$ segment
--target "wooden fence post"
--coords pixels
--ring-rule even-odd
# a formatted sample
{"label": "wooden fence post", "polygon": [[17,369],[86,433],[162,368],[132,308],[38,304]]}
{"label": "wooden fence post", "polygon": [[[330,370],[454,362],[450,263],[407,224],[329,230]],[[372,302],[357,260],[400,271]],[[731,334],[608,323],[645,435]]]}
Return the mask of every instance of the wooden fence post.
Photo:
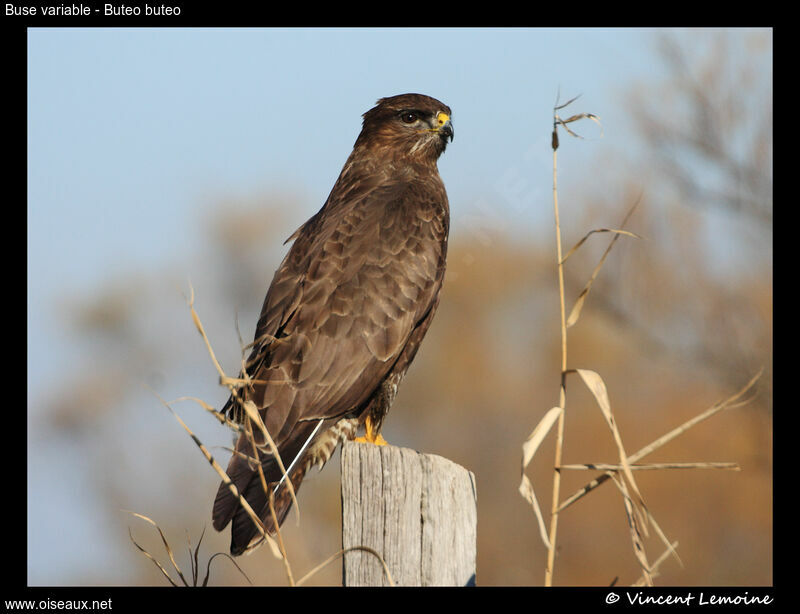
{"label": "wooden fence post", "polygon": [[[344,549],[360,546],[372,549],[383,558],[396,586],[460,586],[475,585],[476,552],[477,499],[474,475],[462,467],[440,456],[424,454],[405,448],[350,442],[345,442],[341,455],[343,530],[342,540]],[[373,554],[363,550],[352,550],[343,555],[343,585],[348,586],[390,586],[381,561]]]}

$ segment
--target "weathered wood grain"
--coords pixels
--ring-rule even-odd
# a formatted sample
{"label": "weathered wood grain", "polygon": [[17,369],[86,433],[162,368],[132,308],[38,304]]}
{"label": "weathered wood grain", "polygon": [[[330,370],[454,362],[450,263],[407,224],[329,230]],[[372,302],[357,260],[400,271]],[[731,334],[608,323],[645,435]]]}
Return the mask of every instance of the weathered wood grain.
{"label": "weathered wood grain", "polygon": [[[386,563],[396,586],[462,586],[475,584],[477,504],[474,474],[441,456],[420,453],[406,448],[348,442],[343,446],[341,458],[342,472],[343,548],[367,547],[378,553]],[[348,586],[386,586],[390,584],[380,560],[371,552],[355,550],[345,553],[343,559],[343,585]]]}

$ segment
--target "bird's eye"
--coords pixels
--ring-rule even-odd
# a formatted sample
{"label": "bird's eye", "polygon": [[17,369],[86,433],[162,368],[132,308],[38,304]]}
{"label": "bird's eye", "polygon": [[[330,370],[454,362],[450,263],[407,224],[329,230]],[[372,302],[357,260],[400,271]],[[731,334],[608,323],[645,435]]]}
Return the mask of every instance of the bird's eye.
{"label": "bird's eye", "polygon": [[404,123],[409,124],[414,123],[418,118],[417,114],[412,112],[404,112],[399,116]]}

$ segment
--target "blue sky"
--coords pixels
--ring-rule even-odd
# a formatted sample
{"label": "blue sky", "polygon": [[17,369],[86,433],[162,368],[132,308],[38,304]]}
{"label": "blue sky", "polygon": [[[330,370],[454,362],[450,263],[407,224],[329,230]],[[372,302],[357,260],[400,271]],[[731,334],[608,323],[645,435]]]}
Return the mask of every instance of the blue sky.
{"label": "blue sky", "polygon": [[[33,29],[29,31],[29,222],[33,268],[38,254],[69,253],[69,258],[43,269],[42,285],[96,283],[104,272],[93,264],[99,251],[121,266],[158,266],[168,250],[181,250],[181,231],[193,212],[218,196],[245,196],[263,188],[300,186],[310,200],[322,204],[360,128],[360,115],[380,96],[413,91],[435,95],[453,108],[458,142],[441,162],[454,198],[479,191],[519,161],[533,142],[548,142],[551,109],[559,88],[566,97],[582,92],[587,105],[603,107],[604,123],[613,121],[615,86],[647,74],[649,32],[637,30],[450,30],[85,29]],[[543,169],[549,164],[549,151],[543,147]]]}
{"label": "blue sky", "polygon": [[[551,117],[557,92],[563,99],[582,93],[579,109],[597,113],[603,119],[603,146],[622,150],[633,129],[620,102],[625,88],[640,80],[659,78],[653,47],[656,30],[642,29],[104,29],[31,28],[28,35],[28,414],[40,411],[42,390],[31,382],[33,369],[38,382],[58,379],[70,363],[69,340],[61,331],[64,322],[54,316],[61,298],[81,294],[140,271],[157,272],[168,264],[190,279],[200,215],[222,199],[246,199],[274,191],[298,194],[308,208],[293,213],[286,236],[322,205],[360,129],[360,117],[379,97],[409,92],[430,94],[452,107],[456,138],[439,163],[451,202],[454,230],[488,203],[523,233],[551,220]],[[54,552],[49,533],[60,529],[51,523],[29,542],[29,580],[35,583],[57,584],[80,564],[67,554],[93,530],[75,518],[73,536],[59,536],[63,552]],[[589,125],[585,147],[573,148],[570,159],[577,165],[597,155],[598,130]],[[31,462],[29,478],[29,502],[35,498],[45,471],[57,471],[50,463]],[[68,494],[63,495],[62,515],[73,513]],[[51,541],[47,552],[39,545]]]}

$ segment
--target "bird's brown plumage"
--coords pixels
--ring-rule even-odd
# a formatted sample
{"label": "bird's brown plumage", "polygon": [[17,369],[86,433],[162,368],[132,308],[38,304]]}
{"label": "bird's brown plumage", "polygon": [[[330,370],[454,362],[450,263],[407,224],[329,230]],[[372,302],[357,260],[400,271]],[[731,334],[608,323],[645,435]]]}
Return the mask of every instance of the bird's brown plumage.
{"label": "bird's brown plumage", "polygon": [[[264,302],[251,353],[244,367],[253,383],[233,393],[223,410],[238,422],[243,420],[242,402],[252,400],[277,447],[296,491],[309,467],[324,464],[342,440],[352,438],[369,415],[377,431],[392,402],[399,383],[411,363],[435,313],[445,269],[449,220],[448,199],[437,168],[437,160],[453,136],[449,107],[427,95],[407,94],[382,99],[363,115],[363,128],[324,206],[291,236],[294,244],[276,272]],[[230,480],[260,518],[269,534],[276,532],[265,491],[255,463],[251,442],[241,434],[227,470]],[[260,533],[228,485],[221,483],[213,508],[213,526],[220,531],[232,520],[231,552],[238,555],[259,541]],[[264,450],[258,456],[270,492],[275,490],[274,508],[280,525],[292,502],[285,482],[276,487],[283,475],[274,458]],[[262,445],[264,439],[256,430],[255,442]]]}

